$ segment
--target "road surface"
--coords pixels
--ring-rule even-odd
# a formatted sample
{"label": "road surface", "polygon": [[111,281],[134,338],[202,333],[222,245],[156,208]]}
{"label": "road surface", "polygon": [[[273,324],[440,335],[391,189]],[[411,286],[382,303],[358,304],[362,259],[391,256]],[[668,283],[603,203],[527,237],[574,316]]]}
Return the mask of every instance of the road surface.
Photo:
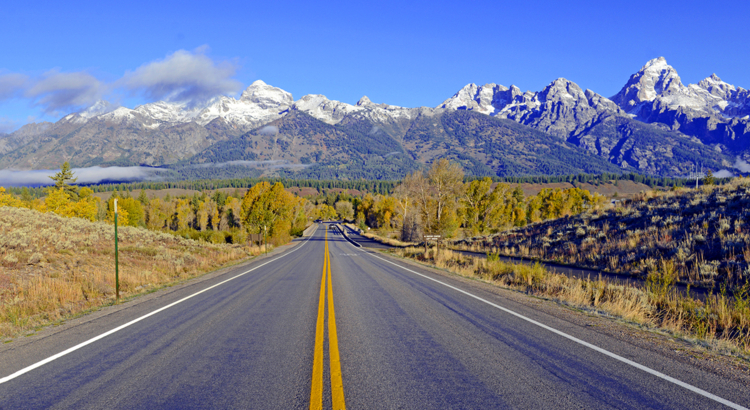
{"label": "road surface", "polygon": [[75,409],[231,408],[258,409],[348,408],[352,409],[633,408],[717,409],[750,407],[749,386],[691,366],[521,304],[466,281],[442,275],[352,245],[323,224],[313,236],[291,248],[215,276],[126,305],[33,341],[6,345],[0,351],[0,409],[70,408]]}

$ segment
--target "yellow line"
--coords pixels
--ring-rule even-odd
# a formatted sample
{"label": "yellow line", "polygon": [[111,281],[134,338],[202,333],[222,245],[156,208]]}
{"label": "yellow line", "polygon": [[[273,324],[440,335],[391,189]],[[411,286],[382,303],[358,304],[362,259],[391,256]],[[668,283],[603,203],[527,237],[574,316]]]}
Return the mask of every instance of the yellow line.
{"label": "yellow line", "polygon": [[329,250],[326,230],[325,239],[325,244],[323,274],[321,280],[320,294],[316,327],[316,334],[311,391],[310,402],[310,409],[322,410],[323,404],[323,377],[324,365],[323,360],[324,330],[324,322],[326,283],[326,276],[328,281],[328,327],[332,404],[333,410],[345,410],[345,403],[338,344],[333,296]]}
{"label": "yellow line", "polygon": [[323,404],[323,355],[324,333],[325,293],[325,281],[328,262],[327,241],[327,230],[326,233],[326,250],[324,260],[323,272],[321,280],[320,292],[316,330],[314,357],[312,379],[310,402],[310,410],[322,410]]}
{"label": "yellow line", "polygon": [[336,326],[331,274],[330,259],[327,248],[328,246],[326,239],[326,255],[329,259],[328,266],[328,321],[329,345],[331,385],[333,410],[345,410],[345,405],[341,368]]}

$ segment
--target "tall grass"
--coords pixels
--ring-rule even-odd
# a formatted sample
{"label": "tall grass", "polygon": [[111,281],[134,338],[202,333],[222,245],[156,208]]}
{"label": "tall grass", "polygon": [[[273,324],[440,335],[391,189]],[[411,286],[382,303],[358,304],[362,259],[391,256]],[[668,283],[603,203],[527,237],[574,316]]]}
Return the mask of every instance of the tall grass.
{"label": "tall grass", "polygon": [[668,259],[657,262],[654,272],[648,276],[647,285],[644,289],[610,283],[600,278],[592,279],[570,278],[564,275],[549,272],[538,263],[532,265],[508,263],[499,260],[496,253],[489,253],[487,258],[469,256],[449,250],[429,250],[426,254],[424,248],[410,247],[393,251],[403,257],[415,259],[466,277],[475,278],[504,287],[554,299],[570,305],[603,312],[643,325],[663,329],[684,337],[699,339],[712,345],[728,347],[744,354],[750,354],[750,281],[732,296],[728,296],[726,290],[710,296],[702,301],[676,291],[674,285],[676,276],[674,263]]}
{"label": "tall grass", "polygon": [[459,240],[450,246],[455,249],[498,253],[509,256],[521,256],[632,275],[645,278],[656,270],[660,260],[668,260],[671,264],[673,280],[695,286],[718,287],[723,284],[736,289],[750,279],[750,188],[750,178],[736,178],[730,184],[714,187],[708,186],[697,189],[677,189],[666,192],[644,192],[628,201],[606,210],[585,212],[573,217],[551,220],[486,236]]}

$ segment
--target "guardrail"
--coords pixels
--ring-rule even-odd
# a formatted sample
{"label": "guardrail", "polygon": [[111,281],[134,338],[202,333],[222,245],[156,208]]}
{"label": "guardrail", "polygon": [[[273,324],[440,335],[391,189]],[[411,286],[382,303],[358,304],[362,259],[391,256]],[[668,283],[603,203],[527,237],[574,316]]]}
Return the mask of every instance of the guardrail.
{"label": "guardrail", "polygon": [[354,226],[354,225],[349,223],[345,223],[344,226],[355,232],[359,234],[361,234],[364,232],[358,227]]}
{"label": "guardrail", "polygon": [[346,229],[337,224],[336,226],[338,230],[342,233],[342,235],[345,239],[356,247],[361,247],[361,245],[350,238],[349,237],[346,233]]}
{"label": "guardrail", "polygon": [[316,229],[318,225],[317,223],[313,223],[313,224],[304,230],[302,236],[305,237],[311,236],[313,232],[315,232]]}

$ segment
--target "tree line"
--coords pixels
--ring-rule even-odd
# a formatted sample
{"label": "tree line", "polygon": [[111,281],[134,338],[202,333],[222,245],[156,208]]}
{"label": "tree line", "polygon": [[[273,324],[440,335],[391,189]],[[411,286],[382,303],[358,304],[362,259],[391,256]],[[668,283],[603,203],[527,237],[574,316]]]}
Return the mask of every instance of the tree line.
{"label": "tree line", "polygon": [[606,201],[605,197],[576,187],[567,189],[543,189],[539,194],[526,197],[519,186],[495,181],[488,177],[480,179],[466,180],[461,166],[457,163],[442,159],[435,162],[430,168],[409,174],[395,187],[392,194],[387,195],[371,193],[355,196],[345,192],[324,192],[308,199],[319,207],[326,207],[329,213],[343,219],[353,221],[364,229],[371,228],[397,232],[403,241],[421,241],[423,234],[436,234],[445,237],[485,235],[514,227],[575,214],[603,206]]}
{"label": "tree line", "polygon": [[[601,207],[605,202],[605,197],[577,187],[566,189],[544,189],[537,195],[525,196],[518,182],[582,182],[624,180],[655,182],[637,174],[580,175],[564,177],[530,177],[500,180],[488,177],[477,179],[466,178],[461,164],[440,158],[430,168],[419,170],[407,175],[400,182],[380,181],[357,181],[263,180],[245,179],[209,181],[151,182],[78,187],[67,162],[52,179],[56,185],[45,189],[46,198],[35,197],[22,190],[20,196],[0,189],[0,206],[18,206],[96,221],[113,221],[114,199],[118,199],[120,223],[179,234],[189,238],[209,240],[213,242],[245,243],[249,234],[265,234],[276,244],[282,243],[301,233],[312,219],[343,219],[353,221],[362,227],[395,231],[404,241],[419,241],[424,234],[435,234],[447,237],[484,235],[545,220],[574,215]],[[195,195],[158,198],[148,198],[144,189],[201,188]],[[302,198],[285,190],[285,186],[317,188],[318,194]],[[224,187],[249,187],[246,193],[237,190],[233,193],[215,190]],[[108,201],[99,200],[93,193],[114,190]],[[140,196],[132,195],[131,189],[141,187]],[[346,189],[356,190],[361,194],[353,195]]]}
{"label": "tree line", "polygon": [[140,226],[148,229],[174,233],[192,239],[201,239],[217,243],[246,243],[249,234],[265,234],[270,243],[277,245],[288,242],[291,236],[301,234],[310,220],[321,215],[330,216],[331,212],[323,203],[317,207],[307,200],[285,190],[282,182],[259,181],[243,194],[237,190],[232,194],[217,190],[211,195],[203,191],[191,196],[166,196],[162,198],[149,198],[143,188],[136,198],[128,190],[116,191],[105,201],[95,196],[92,188],[73,185],[76,181],[69,165],[65,163],[60,172],[51,177],[55,184],[46,189],[46,198],[18,197],[0,187],[0,206],[24,207],[42,212],[52,212],[65,217],[76,217],[94,221],[114,222],[114,200],[118,199],[118,223],[127,226]]}
{"label": "tree line", "polygon": [[[558,183],[562,182],[573,183],[587,183],[595,185],[612,182],[621,181],[630,181],[647,185],[651,187],[679,187],[690,186],[695,183],[695,179],[652,176],[634,173],[603,173],[599,174],[582,174],[560,175],[515,176],[499,177],[492,177],[493,182],[502,182],[514,184],[525,183]],[[715,184],[719,185],[723,185],[729,182],[732,178],[715,178]]]}

